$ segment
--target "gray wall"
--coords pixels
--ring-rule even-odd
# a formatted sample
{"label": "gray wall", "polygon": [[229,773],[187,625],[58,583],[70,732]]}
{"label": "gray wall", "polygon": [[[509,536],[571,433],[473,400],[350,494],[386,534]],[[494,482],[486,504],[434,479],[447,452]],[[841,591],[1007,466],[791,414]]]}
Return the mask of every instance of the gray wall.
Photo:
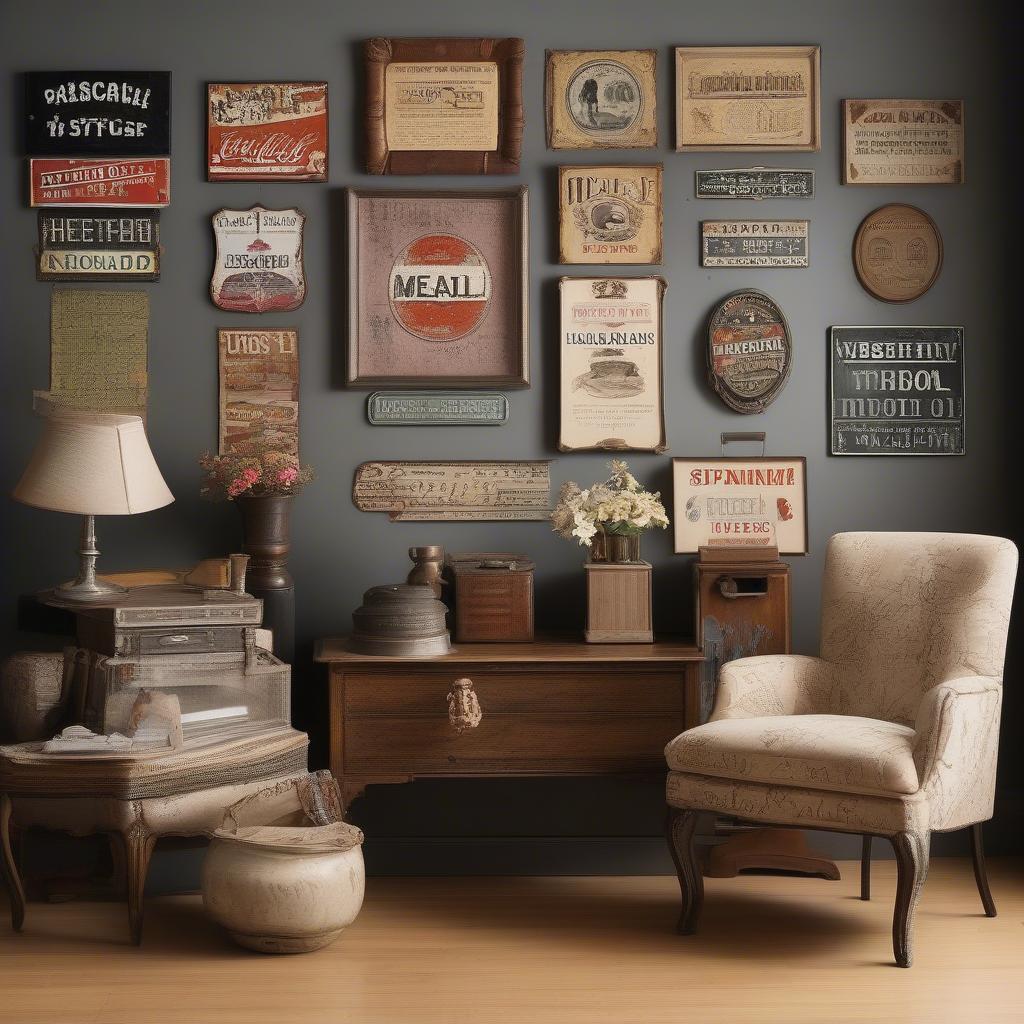
{"label": "gray wall", "polygon": [[[353,468],[367,458],[532,458],[557,456],[557,337],[554,174],[558,162],[598,161],[616,154],[549,153],[544,147],[543,66],[545,48],[658,47],[659,149],[622,154],[626,161],[665,161],[667,431],[672,455],[715,455],[722,430],[764,429],[772,453],[808,456],[811,554],[793,562],[795,649],[808,653],[816,647],[821,559],[828,535],[846,529],[1009,531],[1003,465],[1010,460],[1002,337],[1001,250],[992,242],[1007,213],[996,14],[953,0],[844,3],[735,1],[719,4],[608,0],[505,4],[444,0],[340,4],[324,0],[232,3],[52,0],[3,5],[3,207],[2,486],[12,488],[39,432],[30,410],[32,389],[47,386],[49,287],[33,280],[34,213],[26,205],[18,72],[32,69],[149,68],[173,71],[172,205],[162,214],[163,272],[151,293],[149,432],[154,450],[177,502],[156,513],[99,524],[106,568],[181,564],[237,547],[236,511],[199,502],[196,455],[217,443],[216,327],[252,325],[257,318],[219,312],[207,295],[213,248],[209,216],[221,206],[300,206],[307,214],[308,299],[296,313],[259,317],[260,325],[297,325],[300,334],[302,447],[320,478],[296,504],[292,566],[298,589],[297,721],[313,733],[318,760],[325,756],[325,680],[306,661],[313,638],[343,633],[366,587],[404,577],[409,544],[523,550],[537,561],[538,624],[580,629],[583,615],[581,553],[539,524],[398,524],[354,510],[349,497]],[[365,392],[344,391],[343,187],[350,184],[436,187],[511,184],[516,180],[531,187],[531,390],[511,394],[511,421],[500,430],[371,428],[365,418]],[[660,868],[660,791],[655,784],[510,782],[428,783],[370,791],[360,810],[378,869],[572,870]],[[360,167],[361,82],[358,42],[369,35],[447,35],[524,35],[527,130],[519,179],[368,179]],[[755,162],[756,156],[673,153],[671,44],[820,43],[822,48],[822,149],[815,154],[769,154],[764,163],[814,167],[819,193],[813,201],[745,204],[693,200],[693,170]],[[965,458],[831,458],[827,455],[826,330],[830,324],[954,324],[966,327],[968,454]],[[204,90],[207,79],[326,79],[330,86],[331,139],[329,184],[210,184],[204,176]],[[849,96],[963,97],[967,107],[967,185],[946,188],[843,188],[840,180],[840,99]],[[781,304],[795,335],[795,365],[783,394],[766,413],[753,419],[732,414],[702,381],[702,338],[707,311],[722,295],[744,284],[764,289]],[[887,307],[860,289],[851,264],[851,237],[864,214],[896,198],[920,205],[935,218],[945,239],[945,264],[938,286],[912,305]],[[810,217],[812,266],[805,270],[702,270],[697,262],[700,218],[754,214]],[[15,598],[70,574],[77,522],[3,501],[5,571],[0,579],[4,647],[25,645],[15,628]],[[665,535],[644,538],[644,552],[656,564],[656,620],[663,631],[690,626],[689,567]],[[558,456],[553,481],[590,481],[604,475],[603,455]],[[638,455],[629,460],[639,479],[670,495],[669,458]]]}

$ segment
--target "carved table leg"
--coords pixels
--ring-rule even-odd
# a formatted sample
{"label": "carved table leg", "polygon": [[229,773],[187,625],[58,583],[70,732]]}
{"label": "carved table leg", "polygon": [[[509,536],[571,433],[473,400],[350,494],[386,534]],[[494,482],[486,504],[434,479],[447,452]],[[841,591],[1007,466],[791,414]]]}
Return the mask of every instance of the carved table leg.
{"label": "carved table leg", "polygon": [[971,840],[973,865],[976,883],[986,916],[991,917],[997,916],[996,908],[989,887],[983,843],[982,823],[978,822],[971,827]]}
{"label": "carved table leg", "polygon": [[15,931],[21,931],[24,923],[25,899],[17,864],[11,845],[11,831],[12,805],[9,795],[0,794],[0,848],[2,848],[2,858],[3,872],[8,888],[10,897],[12,926]]}
{"label": "carved table leg", "polygon": [[696,856],[695,832],[699,817],[699,812],[671,807],[668,811],[666,829],[670,849],[677,872],[681,891],[682,907],[676,930],[681,934],[687,935],[695,933],[703,901],[703,874]]}
{"label": "carved table leg", "polygon": [[906,968],[913,964],[913,928],[915,911],[928,870],[930,837],[928,832],[916,833],[904,832],[890,837],[897,859],[898,875],[896,899],[893,922],[893,951],[898,966]]}
{"label": "carved table leg", "polygon": [[145,883],[152,852],[156,842],[157,836],[149,831],[142,816],[141,809],[136,805],[136,818],[123,833],[118,833],[117,837],[122,847],[126,869],[128,907],[131,936],[133,944],[140,945],[143,921],[143,900]]}
{"label": "carved table leg", "polygon": [[862,838],[861,871],[861,888],[860,899],[866,901],[870,900],[871,876],[872,836],[865,834]]}

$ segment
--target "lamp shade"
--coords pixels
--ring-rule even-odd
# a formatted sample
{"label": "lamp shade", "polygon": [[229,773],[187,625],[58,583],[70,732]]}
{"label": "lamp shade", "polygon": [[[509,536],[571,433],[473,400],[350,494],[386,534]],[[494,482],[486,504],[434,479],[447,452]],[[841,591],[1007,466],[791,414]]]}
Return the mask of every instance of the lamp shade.
{"label": "lamp shade", "polygon": [[161,475],[149,446],[141,418],[134,416],[92,413],[54,413],[47,418],[44,430],[28,466],[12,494],[15,499],[29,505],[51,510],[88,515],[119,515],[141,513],[167,505],[174,499]]}

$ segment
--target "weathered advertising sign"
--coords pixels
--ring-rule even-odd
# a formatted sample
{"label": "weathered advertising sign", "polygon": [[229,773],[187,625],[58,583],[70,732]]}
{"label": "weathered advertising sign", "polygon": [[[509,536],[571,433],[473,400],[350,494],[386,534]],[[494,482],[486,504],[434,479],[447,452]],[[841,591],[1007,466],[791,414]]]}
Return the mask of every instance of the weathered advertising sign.
{"label": "weathered advertising sign", "polygon": [[112,211],[91,213],[83,211],[41,211],[38,215],[39,238],[37,276],[39,280],[74,281],[104,280],[109,281],[158,281],[160,271],[159,214],[156,210],[135,213]]}
{"label": "weathered advertising sign", "polygon": [[132,159],[30,159],[30,206],[86,206],[154,208],[168,206],[170,201],[170,160],[166,158],[140,158]]}
{"label": "weathered advertising sign", "polygon": [[432,392],[377,392],[369,396],[367,410],[369,422],[374,425],[501,425],[507,421],[509,412],[508,399],[502,394],[494,392]]}
{"label": "weathered advertising sign", "polygon": [[810,198],[814,196],[814,170],[805,169],[781,169],[762,167],[742,168],[744,169],[696,170],[695,175],[695,197],[701,199],[741,199],[760,200],[768,198]]}
{"label": "weathered advertising sign", "polygon": [[711,267],[757,268],[764,267],[809,267],[809,249],[808,244],[809,222],[805,220],[724,220],[726,221],[702,221],[702,266]]}

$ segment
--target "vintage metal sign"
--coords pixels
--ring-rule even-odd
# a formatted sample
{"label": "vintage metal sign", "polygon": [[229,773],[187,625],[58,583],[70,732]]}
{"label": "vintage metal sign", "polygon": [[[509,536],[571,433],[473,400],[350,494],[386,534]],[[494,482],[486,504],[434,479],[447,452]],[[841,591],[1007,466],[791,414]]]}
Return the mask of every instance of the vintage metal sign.
{"label": "vintage metal sign", "polygon": [[963,327],[869,327],[837,326],[830,329],[831,370],[830,377],[830,412],[831,452],[835,455],[964,455],[965,443]]}
{"label": "vintage metal sign", "polygon": [[166,158],[140,158],[132,159],[30,159],[30,206],[89,206],[147,208],[168,206],[170,201],[170,160]]}
{"label": "vintage metal sign", "polygon": [[377,392],[369,396],[367,410],[369,422],[374,425],[502,425],[508,420],[509,404],[506,396],[495,392],[433,392]]}
{"label": "vintage metal sign", "polygon": [[357,467],[353,487],[353,502],[359,510],[387,512],[392,521],[419,521],[442,520],[456,521],[547,520],[550,515],[550,461],[491,461],[440,462],[400,461],[366,462]]}
{"label": "vintage metal sign", "polygon": [[25,76],[26,110],[26,153],[39,156],[116,156],[121,157],[162,155],[170,153],[170,72],[124,71],[74,71],[70,72],[28,72]]}
{"label": "vintage metal sign", "polygon": [[792,342],[788,324],[779,306],[766,294],[753,290],[742,290],[729,295],[714,309],[709,320],[707,362],[709,383],[726,405],[740,413],[760,413],[776,398],[788,379],[792,360]]}
{"label": "vintage metal sign", "polygon": [[37,274],[38,280],[73,281],[107,280],[112,281],[153,281],[159,279],[159,212],[154,210],[142,213],[126,212],[50,212],[41,210],[38,215],[39,240]]}
{"label": "vintage metal sign", "polygon": [[288,179],[298,181],[326,181],[328,168],[328,135],[327,84],[323,82],[263,82],[259,83],[212,83],[208,85],[208,180],[260,181]]}
{"label": "vintage metal sign", "polygon": [[779,169],[760,167],[714,170],[696,170],[695,175],[695,197],[699,199],[739,199],[760,200],[770,198],[788,199],[813,198],[815,190],[814,171],[807,169]]}
{"label": "vintage metal sign", "polygon": [[890,302],[909,302],[923,295],[937,280],[943,261],[943,246],[938,227],[929,215],[919,208],[904,204],[888,204],[870,213],[859,226],[854,243],[854,265],[859,280],[866,290],[880,300]]}
{"label": "vintage metal sign", "polygon": [[306,295],[303,250],[304,213],[296,208],[273,210],[258,205],[246,210],[221,209],[213,215],[212,221],[216,242],[216,251],[210,289],[212,301],[220,308],[228,311],[257,313],[290,311],[301,305]]}
{"label": "vintage metal sign", "polygon": [[809,267],[808,231],[810,222],[804,220],[771,221],[754,220],[702,221],[702,266],[709,267],[757,268],[766,267]]}

